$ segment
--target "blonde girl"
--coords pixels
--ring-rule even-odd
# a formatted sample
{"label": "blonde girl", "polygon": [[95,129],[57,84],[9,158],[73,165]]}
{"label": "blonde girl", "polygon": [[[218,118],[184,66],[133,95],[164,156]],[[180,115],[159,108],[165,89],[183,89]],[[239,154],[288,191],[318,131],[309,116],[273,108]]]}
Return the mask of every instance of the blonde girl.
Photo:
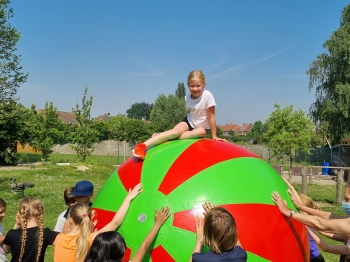
{"label": "blonde girl", "polygon": [[211,92],[204,89],[206,85],[205,77],[202,71],[198,70],[194,70],[189,73],[187,80],[187,84],[190,92],[185,98],[186,106],[188,113],[186,117],[172,129],[155,135],[143,143],[137,144],[133,150],[133,155],[141,159],[145,158],[147,148],[160,144],[165,141],[178,138],[181,139],[186,139],[202,137],[206,136],[206,130],[211,129],[211,134],[213,139],[218,140],[227,141],[217,137],[216,127],[215,108],[216,105],[215,100]]}
{"label": "blonde girl", "polygon": [[103,232],[110,231],[115,231],[121,224],[127,212],[131,202],[141,191],[142,184],[140,182],[128,193],[121,206],[114,216],[111,222],[98,231],[91,233],[91,209],[89,205],[85,203],[77,203],[71,207],[67,220],[67,232],[60,233],[57,237],[54,243],[55,248],[54,251],[54,262],[82,262],[85,258],[90,246],[97,235]]}
{"label": "blonde girl", "polygon": [[7,253],[11,253],[12,257],[11,261],[21,262],[24,261],[28,261],[43,262],[44,260],[45,252],[48,245],[52,245],[58,233],[47,228],[44,229],[43,218],[44,209],[40,200],[33,197],[27,197],[21,201],[18,212],[16,216],[16,223],[12,229],[7,234],[3,242],[4,249]]}

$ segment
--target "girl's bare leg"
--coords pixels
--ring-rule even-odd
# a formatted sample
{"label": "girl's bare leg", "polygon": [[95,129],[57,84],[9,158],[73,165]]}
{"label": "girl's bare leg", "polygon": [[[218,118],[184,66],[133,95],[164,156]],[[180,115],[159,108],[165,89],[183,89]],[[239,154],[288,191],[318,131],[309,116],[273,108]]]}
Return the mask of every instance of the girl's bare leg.
{"label": "girl's bare leg", "polygon": [[179,138],[180,139],[189,139],[193,138],[204,137],[206,134],[206,130],[204,128],[200,127],[196,128],[191,131],[189,131],[183,132]]}
{"label": "girl's bare leg", "polygon": [[151,146],[154,146],[163,143],[164,141],[174,139],[180,136],[185,132],[188,131],[188,127],[186,123],[185,122],[181,122],[177,124],[173,129],[160,133],[144,142],[147,148]]}

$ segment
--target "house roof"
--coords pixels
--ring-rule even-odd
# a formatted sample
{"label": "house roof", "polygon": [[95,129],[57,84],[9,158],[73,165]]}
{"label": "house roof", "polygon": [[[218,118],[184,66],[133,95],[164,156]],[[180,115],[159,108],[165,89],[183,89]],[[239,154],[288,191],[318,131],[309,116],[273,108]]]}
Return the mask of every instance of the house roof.
{"label": "house roof", "polygon": [[[67,124],[70,123],[74,123],[76,119],[75,116],[74,112],[70,112],[56,111],[58,115],[58,118],[63,121],[62,122]],[[37,112],[39,114],[45,113],[45,109],[38,109]]]}
{"label": "house roof", "polygon": [[223,132],[227,132],[232,131],[236,134],[239,135],[243,135],[247,133],[251,132],[253,125],[251,124],[247,124],[245,123],[241,126],[237,124],[235,124],[229,123],[231,124],[226,124],[223,126],[219,126],[222,130]]}
{"label": "house roof", "polygon": [[101,122],[106,122],[112,117],[109,112],[107,113],[106,113],[103,115],[98,116],[97,119],[103,121]]}

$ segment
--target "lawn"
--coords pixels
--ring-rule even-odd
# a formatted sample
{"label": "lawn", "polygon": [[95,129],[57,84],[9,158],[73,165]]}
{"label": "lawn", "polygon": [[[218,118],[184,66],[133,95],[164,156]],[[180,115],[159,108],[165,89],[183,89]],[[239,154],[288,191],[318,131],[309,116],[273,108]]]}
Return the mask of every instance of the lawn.
{"label": "lawn", "polygon": [[[90,180],[95,186],[95,196],[108,177],[116,168],[116,166],[104,164],[94,164],[92,165],[86,164],[91,170],[83,171],[77,170],[76,166],[59,166],[50,164],[45,166],[40,166],[26,170],[0,170],[0,184],[1,196],[7,203],[7,209],[3,224],[6,231],[14,226],[15,219],[15,215],[18,209],[18,205],[20,200],[19,196],[10,188],[10,178],[14,177],[19,182],[32,182],[36,185],[34,187],[25,189],[24,196],[33,196],[41,199],[44,205],[44,226],[53,229],[55,225],[58,215],[66,208],[63,197],[63,191],[68,187],[74,186],[77,181],[82,180]],[[53,247],[49,247],[46,252],[45,261],[53,261]]]}
{"label": "lawn", "polygon": [[[45,210],[44,222],[46,227],[53,229],[58,215],[66,208],[63,199],[63,192],[65,188],[72,186],[79,180],[89,180],[95,185],[95,196],[104,183],[109,176],[116,168],[117,157],[112,157],[106,156],[102,157],[98,156],[89,157],[87,161],[84,165],[90,168],[86,171],[77,170],[77,166],[82,164],[74,164],[74,156],[70,155],[52,155],[50,158],[53,164],[35,166],[33,165],[25,170],[6,170],[0,169],[0,183],[1,197],[7,201],[7,211],[3,223],[5,230],[12,228],[20,199],[18,195],[10,188],[10,178],[14,177],[19,182],[31,182],[36,183],[34,187],[25,189],[25,196],[34,196],[42,200]],[[324,185],[308,184],[308,194],[314,201],[331,204],[326,208],[324,207],[320,209],[343,215],[342,207],[335,203],[335,185]],[[335,262],[339,260],[339,256],[326,253],[322,253],[327,261]],[[45,261],[53,261],[53,247],[49,247],[46,253]],[[73,164],[67,166],[59,166],[55,164],[59,162],[69,162]],[[34,156],[30,156],[32,161],[40,161],[40,156],[38,160]],[[327,242],[341,245],[342,244],[326,239]],[[300,185],[295,183],[296,190],[300,191]],[[124,160],[120,159],[121,163]]]}

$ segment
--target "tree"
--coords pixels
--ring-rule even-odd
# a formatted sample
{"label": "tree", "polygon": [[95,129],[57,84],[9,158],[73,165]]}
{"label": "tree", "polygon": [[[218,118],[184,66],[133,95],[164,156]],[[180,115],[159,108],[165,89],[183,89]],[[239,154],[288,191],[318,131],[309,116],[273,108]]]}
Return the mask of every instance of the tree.
{"label": "tree", "polygon": [[27,126],[29,126],[30,138],[30,144],[36,149],[41,150],[41,158],[42,162],[46,162],[49,156],[52,152],[53,146],[60,142],[64,138],[65,130],[64,124],[62,122],[58,117],[57,108],[54,107],[52,102],[46,102],[44,111],[38,114],[36,110],[34,105],[32,105],[32,117],[31,121],[27,121]]}
{"label": "tree", "polygon": [[11,101],[7,103],[0,103],[0,164],[9,163],[13,163],[16,159],[17,146],[18,142],[23,143],[28,140],[28,133],[26,132],[25,125],[28,119],[31,111],[26,108],[20,104],[18,104],[14,101]]}
{"label": "tree", "polygon": [[150,115],[153,105],[145,102],[140,102],[142,103],[136,103],[132,104],[130,108],[126,111],[128,119],[129,118],[131,118],[143,120],[148,120],[150,119]]}
{"label": "tree", "polygon": [[134,144],[138,142],[147,140],[154,132],[154,128],[152,123],[144,121],[137,119],[128,118],[122,115],[118,115],[113,117],[107,121],[108,129],[110,133],[110,138],[119,141],[125,141]]}
{"label": "tree", "polygon": [[178,83],[178,86],[175,92],[175,94],[178,98],[183,99],[184,99],[186,95],[186,91],[185,88],[184,83]]}
{"label": "tree", "polygon": [[20,65],[20,57],[15,54],[17,50],[16,45],[20,38],[20,34],[8,21],[13,15],[13,10],[9,8],[10,0],[4,0],[0,2],[0,86],[0,162],[12,163],[15,159],[15,154],[17,147],[17,142],[24,133],[23,125],[24,125],[25,116],[29,111],[22,106],[18,105],[15,101],[15,95],[19,86],[27,80],[28,75],[21,72],[22,68]]}
{"label": "tree", "polygon": [[268,129],[265,135],[268,144],[272,150],[272,155],[277,157],[278,160],[284,159],[285,157],[289,159],[290,170],[296,154],[299,152],[308,154],[310,152],[311,142],[315,133],[315,127],[311,119],[306,116],[305,112],[300,109],[293,111],[293,106],[291,105],[283,109],[276,103],[274,106],[276,110],[272,113],[266,121]]}
{"label": "tree", "polygon": [[128,119],[126,116],[122,115],[119,114],[119,115],[112,117],[106,122],[106,124],[108,128],[109,135],[109,139],[112,139],[118,141],[125,141],[126,139],[126,132],[125,125],[126,127],[126,122]]}
{"label": "tree", "polygon": [[72,136],[72,141],[73,145],[71,146],[77,153],[78,161],[85,162],[87,156],[91,155],[94,149],[94,145],[98,140],[98,131],[94,127],[94,122],[90,118],[90,112],[91,110],[93,97],[91,95],[89,99],[86,98],[88,88],[85,88],[84,95],[82,101],[81,110],[78,103],[77,104],[75,109],[72,109],[75,115],[76,121],[75,125],[73,127],[74,130]]}
{"label": "tree", "polygon": [[185,100],[171,94],[167,97],[161,93],[156,100],[151,111],[150,120],[156,124],[157,128],[157,132],[160,132],[171,129],[185,117],[187,113],[186,111]]}
{"label": "tree", "polygon": [[328,134],[331,138],[333,144],[338,142],[342,138],[348,138],[350,134],[350,126],[349,124],[350,118],[350,33],[350,4],[343,9],[340,23],[340,27],[327,39],[323,46],[327,51],[317,56],[317,59],[311,63],[310,68],[307,72],[309,76],[309,90],[315,88],[316,94],[316,100],[312,105],[310,109],[311,116],[315,122],[320,123],[319,131],[324,134]]}
{"label": "tree", "polygon": [[266,132],[267,128],[266,124],[264,124],[260,121],[256,121],[253,126],[253,127],[251,131],[251,135],[254,141],[254,144],[259,144],[263,143],[263,134]]}
{"label": "tree", "polygon": [[0,67],[0,102],[7,103],[10,101],[15,99],[14,97],[17,92],[17,90],[22,83],[26,82],[28,75],[21,72],[22,68],[20,65],[20,57],[15,54],[17,50],[16,45],[20,37],[20,33],[14,28],[11,25],[8,21],[9,18],[13,17],[13,8],[9,9],[8,5],[10,4],[10,0],[2,0],[0,3]]}

